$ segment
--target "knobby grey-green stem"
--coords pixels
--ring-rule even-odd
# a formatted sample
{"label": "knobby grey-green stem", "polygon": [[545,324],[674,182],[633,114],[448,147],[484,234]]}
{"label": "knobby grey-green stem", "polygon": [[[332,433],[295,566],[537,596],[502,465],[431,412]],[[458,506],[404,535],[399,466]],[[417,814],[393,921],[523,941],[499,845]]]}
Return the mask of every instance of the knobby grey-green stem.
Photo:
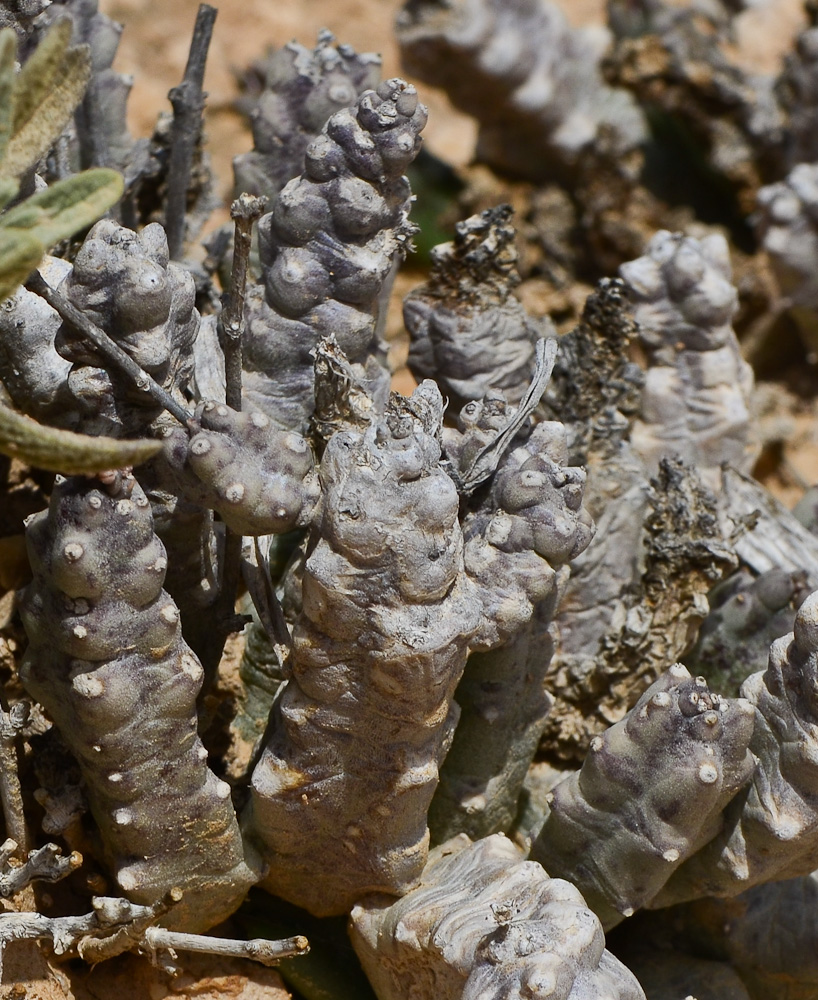
{"label": "knobby grey-green stem", "polygon": [[39,271],[35,271],[26,282],[26,288],[40,296],[68,323],[92,343],[102,356],[130,379],[138,390],[145,391],[185,427],[195,426],[195,418],[146,372],[99,327],[78,310],[60,293],[46,283]]}

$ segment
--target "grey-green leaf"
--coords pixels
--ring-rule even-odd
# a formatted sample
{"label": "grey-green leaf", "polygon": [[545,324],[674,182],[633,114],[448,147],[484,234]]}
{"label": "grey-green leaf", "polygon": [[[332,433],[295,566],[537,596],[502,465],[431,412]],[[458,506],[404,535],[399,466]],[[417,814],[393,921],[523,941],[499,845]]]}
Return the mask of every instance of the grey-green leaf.
{"label": "grey-green leaf", "polygon": [[8,28],[0,31],[0,164],[2,161],[6,147],[12,133],[15,104],[14,96],[15,78],[16,35],[12,29]]}
{"label": "grey-green leaf", "polygon": [[19,183],[14,179],[0,176],[0,211],[12,199],[15,197],[19,190]]}
{"label": "grey-green leaf", "polygon": [[141,464],[157,453],[161,447],[161,442],[147,439],[125,440],[90,436],[46,426],[0,403],[0,452],[21,459],[34,466],[68,475],[94,474],[102,471]]}
{"label": "grey-green leaf", "polygon": [[73,29],[73,21],[68,17],[64,17],[56,21],[23,65],[17,77],[13,123],[13,132],[19,132],[23,126],[33,118],[49,92],[59,78],[70,42]]}
{"label": "grey-green leaf", "polygon": [[94,168],[60,181],[16,206],[0,217],[0,228],[8,230],[24,230],[47,247],[72,235],[77,231],[93,223],[118,201],[122,194],[124,183],[120,174],[108,168]]}
{"label": "grey-green leaf", "polygon": [[[41,98],[30,116],[13,135],[7,145],[5,158],[0,166],[5,175],[19,177],[48,151],[59,136],[82,98],[90,76],[91,67],[88,48],[84,46],[68,50],[59,68],[59,74],[52,80],[46,93],[36,95]],[[20,85],[21,72],[15,94],[17,102],[25,101],[29,94]]]}
{"label": "grey-green leaf", "polygon": [[45,252],[45,246],[33,235],[24,231],[5,231],[0,228],[0,303],[12,294],[17,288],[39,264]]}

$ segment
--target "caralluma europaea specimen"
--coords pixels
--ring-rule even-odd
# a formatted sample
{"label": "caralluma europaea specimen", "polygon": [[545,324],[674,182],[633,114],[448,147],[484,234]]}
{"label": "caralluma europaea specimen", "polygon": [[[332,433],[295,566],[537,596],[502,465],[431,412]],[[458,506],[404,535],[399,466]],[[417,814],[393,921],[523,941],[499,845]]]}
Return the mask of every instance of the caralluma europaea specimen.
{"label": "caralluma europaea specimen", "polygon": [[[784,947],[751,948],[762,915],[791,907],[814,925],[818,541],[811,493],[791,515],[751,478],[754,460],[788,448],[782,422],[757,419],[759,373],[748,366],[769,328],[789,330],[782,354],[814,347],[815,169],[807,157],[812,35],[807,31],[777,84],[730,70],[700,29],[740,33],[738,3],[700,2],[679,18],[659,0],[612,5],[613,34],[570,26],[554,5],[536,0],[408,0],[397,26],[404,59],[480,120],[475,164],[461,169],[428,274],[400,276],[412,387],[392,393],[388,340],[402,322],[390,294],[417,230],[407,170],[428,190],[435,163],[419,153],[428,112],[411,82],[380,78],[380,59],[322,32],[314,49],[289,42],[245,78],[255,94],[253,152],[235,159],[234,239],[220,229],[203,264],[192,239],[209,199],[201,126],[204,63],[215,14],[203,8],[173,112],[149,140],[132,139],[123,125],[128,82],[111,69],[118,33],[90,0],[33,1],[0,12],[0,184],[0,406],[0,558],[0,585],[17,510],[28,514],[28,555],[0,608],[0,793],[7,838],[0,846],[2,987],[16,940],[39,941],[51,960],[103,961],[133,950],[179,970],[185,948],[269,962],[305,953],[308,922],[318,950],[347,920],[361,968],[348,948],[326,993],[314,972],[283,968],[306,1000],[360,997],[364,973],[380,1000],[472,998],[704,1000],[702,928],[720,926],[710,959],[755,1000],[775,1000],[776,976],[790,975],[793,1000],[816,995],[818,975]],[[670,99],[730,80],[700,160],[735,196],[666,206],[649,184],[669,154],[658,125],[694,120],[704,103],[674,115]],[[66,194],[86,163],[117,167],[107,181],[125,200],[73,203]],[[754,97],[768,124],[729,170],[719,121],[748,130]],[[255,620],[251,657],[269,669],[254,695],[233,667],[250,601]],[[626,969],[641,919],[653,922],[642,955]],[[807,412],[812,373],[799,354],[799,404]],[[672,954],[653,945],[675,927],[685,929]],[[258,941],[271,922],[284,924],[285,942]],[[706,202],[719,228],[693,220]],[[248,942],[220,936],[225,918]],[[23,465],[34,454],[58,477]],[[34,882],[60,884],[35,898]]]}

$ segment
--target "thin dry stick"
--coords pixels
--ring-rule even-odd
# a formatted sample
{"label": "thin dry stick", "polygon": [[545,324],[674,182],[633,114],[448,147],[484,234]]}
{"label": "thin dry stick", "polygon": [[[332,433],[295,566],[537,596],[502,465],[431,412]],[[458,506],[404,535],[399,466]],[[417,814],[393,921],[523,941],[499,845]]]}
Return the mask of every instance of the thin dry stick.
{"label": "thin dry stick", "polygon": [[68,323],[91,342],[103,357],[131,379],[136,388],[146,392],[183,425],[192,428],[197,426],[194,416],[179,403],[146,372],[100,328],[91,321],[45,281],[39,271],[35,271],[26,283],[26,288],[40,296]]}
{"label": "thin dry stick", "polygon": [[[269,565],[269,559],[265,557],[261,550],[258,537],[254,537],[253,542],[257,568],[261,571],[258,574],[263,592],[259,597],[263,599],[266,615],[259,611],[259,616],[274,646],[280,646],[282,651],[279,655],[281,664],[283,658],[291,650],[292,641],[282,608],[275,591]],[[268,626],[272,628],[271,632]]]}
{"label": "thin dry stick", "polygon": [[0,794],[7,837],[16,842],[16,851],[21,857],[25,857],[28,850],[28,839],[18,767],[17,741],[28,715],[28,706],[23,703],[18,703],[6,711],[4,707],[0,707]]}
{"label": "thin dry stick", "polygon": [[95,897],[92,901],[93,911],[82,915],[62,917],[47,917],[37,912],[0,912],[0,981],[2,980],[4,948],[9,942],[19,940],[41,940],[50,941],[54,954],[59,957],[75,951],[90,962],[101,961],[138,947],[145,930],[155,918],[169,908],[165,901],[148,907],[130,903],[124,899],[109,897]]}
{"label": "thin dry stick", "polygon": [[267,198],[244,193],[231,204],[231,216],[235,224],[231,285],[231,290],[223,299],[223,308],[219,318],[218,329],[219,340],[225,359],[226,391],[226,404],[236,411],[241,411],[242,373],[242,349],[241,340],[244,324],[244,305],[253,225],[266,208]]}
{"label": "thin dry stick", "polygon": [[170,91],[169,96],[173,109],[173,123],[171,135],[171,148],[168,176],[165,224],[171,259],[181,259],[184,245],[188,187],[194,152],[201,133],[204,104],[203,84],[206,61],[217,10],[208,4],[201,4],[198,11],[184,76],[181,84]]}
{"label": "thin dry stick", "polygon": [[241,569],[242,536],[228,529],[224,545],[223,568],[218,598],[216,604],[216,620],[224,641],[231,633],[241,631],[250,620],[250,616],[236,613],[235,605]]}
{"label": "thin dry stick", "polygon": [[[223,298],[223,306],[218,323],[218,337],[224,355],[226,383],[226,404],[236,411],[241,411],[242,379],[242,347],[241,340],[244,324],[244,306],[253,224],[266,208],[267,199],[244,193],[231,204],[231,215],[235,224],[231,292]],[[242,536],[228,530],[225,542],[222,577],[218,603],[217,617],[226,635],[244,626],[245,617],[235,615],[235,602],[240,576]]]}
{"label": "thin dry stick", "polygon": [[143,941],[151,951],[165,949],[176,951],[180,950],[251,959],[265,965],[274,965],[283,959],[309,953],[309,944],[306,937],[300,936],[279,940],[255,939],[244,941],[170,931],[163,928],[152,926],[145,931]]}
{"label": "thin dry stick", "polygon": [[[173,932],[151,926],[156,919],[169,908],[165,901],[149,906],[141,906],[120,898],[96,897],[92,900],[93,911],[82,915],[50,918],[38,913],[9,912],[0,914],[0,978],[2,978],[2,962],[5,945],[14,940],[49,940],[56,956],[74,953],[92,963],[105,960],[127,951],[137,950],[154,954],[158,950],[184,950],[252,959],[266,965],[275,964],[283,958],[307,954],[310,943],[302,936],[276,941],[261,939],[242,941]],[[177,889],[176,902],[182,896]]]}
{"label": "thin dry stick", "polygon": [[[10,898],[34,882],[56,882],[66,877],[82,865],[82,855],[74,851],[68,856],[63,856],[59,847],[51,842],[36,850],[29,852],[27,859],[21,866],[7,868],[0,873],[0,898]],[[11,855],[18,852],[17,844],[12,840],[7,840],[0,848],[0,868],[4,867],[6,862]]]}

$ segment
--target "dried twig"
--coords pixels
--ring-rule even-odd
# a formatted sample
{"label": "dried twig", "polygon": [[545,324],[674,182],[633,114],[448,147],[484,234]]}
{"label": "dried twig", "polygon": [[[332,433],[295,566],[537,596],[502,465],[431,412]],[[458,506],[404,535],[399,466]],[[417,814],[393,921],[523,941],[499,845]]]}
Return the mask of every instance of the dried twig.
{"label": "dried twig", "polygon": [[14,940],[49,940],[56,956],[75,953],[88,962],[98,962],[128,951],[139,951],[155,957],[157,951],[185,950],[203,953],[247,958],[270,966],[285,958],[305,954],[310,950],[306,937],[300,936],[278,941],[259,939],[244,941],[175,932],[152,926],[157,918],[168,910],[168,904],[181,900],[181,893],[176,889],[168,901],[148,906],[135,905],[124,899],[111,897],[93,897],[92,902],[93,911],[84,915],[50,918],[38,913],[21,913],[13,912],[0,914],[0,980],[2,976],[2,958],[5,945]]}
{"label": "dried twig", "polygon": [[234,243],[230,292],[223,299],[223,308],[219,317],[218,328],[219,339],[225,359],[226,391],[226,404],[236,411],[241,411],[242,369],[242,357],[241,340],[244,323],[244,304],[253,224],[266,209],[267,199],[244,193],[231,203],[231,216],[235,224]]}
{"label": "dried twig", "polygon": [[194,416],[181,405],[100,328],[77,309],[60,293],[47,284],[39,271],[35,271],[26,283],[26,288],[40,296],[68,323],[89,340],[103,357],[131,380],[136,388],[145,392],[185,426],[190,427],[195,426]]}
{"label": "dried twig", "polygon": [[198,11],[183,81],[169,93],[174,115],[172,128],[165,222],[171,259],[181,259],[184,244],[188,186],[194,151],[201,133],[204,102],[203,82],[206,61],[217,9],[209,5],[200,4]]}
{"label": "dried twig", "polygon": [[[17,740],[28,718],[28,704],[21,702],[14,705],[9,709],[0,708],[0,794],[7,837],[15,842],[15,849],[25,855],[28,844],[28,837],[24,814],[23,802],[18,770]],[[1,888],[0,895],[4,895]]]}
{"label": "dried twig", "polygon": [[7,867],[8,860],[18,849],[17,843],[10,838],[0,848],[0,868],[6,868],[0,875],[0,898],[10,898],[35,881],[54,882],[59,881],[81,866],[83,860],[81,854],[73,851],[68,857],[61,855],[61,848],[51,843],[29,853],[26,861],[21,865]]}
{"label": "dried twig", "polygon": [[274,941],[263,939],[254,939],[247,941],[212,937],[194,934],[171,931],[154,926],[146,930],[143,939],[144,945],[152,951],[163,949],[175,951],[182,950],[210,954],[251,959],[267,966],[275,965],[283,959],[308,954],[309,944],[306,937],[300,936]]}
{"label": "dried twig", "polygon": [[[223,299],[223,307],[218,322],[218,335],[225,362],[226,394],[225,399],[228,406],[237,411],[241,411],[242,381],[242,345],[241,340],[244,324],[244,303],[253,225],[266,207],[267,199],[244,193],[231,204],[231,215],[235,224],[231,290]],[[235,601],[241,570],[242,536],[228,529],[225,543],[221,584],[219,593],[217,617],[225,636],[243,626],[235,612]]]}
{"label": "dried twig", "polygon": [[292,639],[272,581],[272,575],[268,556],[271,536],[260,539],[257,535],[248,540],[250,547],[244,554],[242,565],[242,573],[244,581],[258,615],[260,623],[270,641],[281,668],[292,647]]}
{"label": "dried twig", "polygon": [[138,947],[143,931],[160,915],[168,910],[166,901],[149,907],[130,903],[126,900],[108,897],[94,897],[92,901],[93,911],[82,915],[49,918],[39,913],[8,912],[0,914],[0,981],[2,981],[2,962],[5,945],[14,940],[49,940],[54,954],[60,956],[75,952],[91,961],[99,961]]}

